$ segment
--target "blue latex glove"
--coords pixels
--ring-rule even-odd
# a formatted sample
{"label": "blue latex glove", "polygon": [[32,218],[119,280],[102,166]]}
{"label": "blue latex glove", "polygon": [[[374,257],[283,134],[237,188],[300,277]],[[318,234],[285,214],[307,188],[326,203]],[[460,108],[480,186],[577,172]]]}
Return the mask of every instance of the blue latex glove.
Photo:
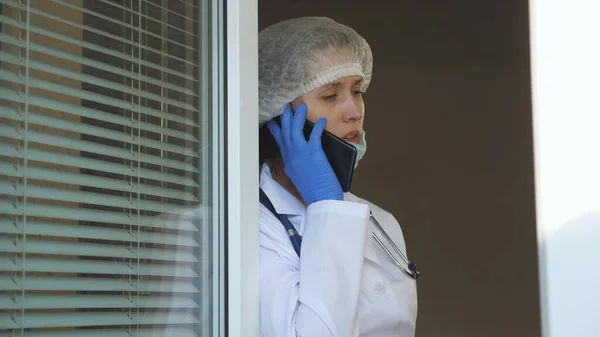
{"label": "blue latex glove", "polygon": [[321,118],[315,125],[307,142],[303,132],[307,112],[306,105],[302,104],[294,114],[290,105],[288,103],[281,117],[281,127],[272,120],[267,123],[268,127],[279,147],[284,163],[284,171],[293,183],[304,200],[307,206],[313,203],[324,200],[343,200],[343,192],[340,184],[322,148],[321,136],[326,125],[326,118]]}

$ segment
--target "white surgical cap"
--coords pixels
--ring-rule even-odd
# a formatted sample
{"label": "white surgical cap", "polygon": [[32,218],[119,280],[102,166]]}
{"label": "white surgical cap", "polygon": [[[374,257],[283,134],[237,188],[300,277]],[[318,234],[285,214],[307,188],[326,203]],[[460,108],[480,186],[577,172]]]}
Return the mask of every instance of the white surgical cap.
{"label": "white surgical cap", "polygon": [[363,78],[362,91],[366,91],[370,83],[372,72],[372,54],[368,43],[354,30],[331,19],[322,17],[303,17],[280,22],[261,31],[259,35],[259,124],[263,125],[267,121],[281,114],[287,104],[309,91],[347,76],[359,76]]}

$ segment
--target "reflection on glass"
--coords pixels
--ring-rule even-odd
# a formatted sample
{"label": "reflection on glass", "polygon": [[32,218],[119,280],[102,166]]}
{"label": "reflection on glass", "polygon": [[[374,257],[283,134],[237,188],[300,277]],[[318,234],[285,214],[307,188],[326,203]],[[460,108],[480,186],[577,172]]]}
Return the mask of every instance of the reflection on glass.
{"label": "reflection on glass", "polygon": [[0,28],[0,149],[0,328],[14,336],[90,336],[96,333],[119,336],[211,336],[210,263],[212,254],[210,204],[211,164],[207,157],[210,119],[208,110],[207,65],[202,55],[208,43],[202,13],[205,4],[199,0],[58,0],[18,1],[2,0]]}

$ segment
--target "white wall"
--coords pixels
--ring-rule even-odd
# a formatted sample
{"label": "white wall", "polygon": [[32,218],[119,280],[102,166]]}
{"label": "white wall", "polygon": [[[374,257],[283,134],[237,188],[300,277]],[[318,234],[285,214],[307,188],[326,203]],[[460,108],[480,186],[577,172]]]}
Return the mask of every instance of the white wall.
{"label": "white wall", "polygon": [[537,222],[539,247],[542,317],[543,337],[585,337],[600,336],[600,119],[600,2],[593,0],[554,1],[550,0],[530,0],[532,83],[534,128]]}

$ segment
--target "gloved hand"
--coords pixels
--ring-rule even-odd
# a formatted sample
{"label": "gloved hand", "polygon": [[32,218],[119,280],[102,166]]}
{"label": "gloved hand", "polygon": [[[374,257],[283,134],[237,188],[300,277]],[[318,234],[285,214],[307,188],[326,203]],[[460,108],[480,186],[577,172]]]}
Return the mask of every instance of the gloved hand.
{"label": "gloved hand", "polygon": [[281,117],[281,128],[273,119],[266,124],[278,145],[284,162],[284,171],[293,183],[304,200],[307,206],[313,203],[324,200],[343,200],[343,190],[322,148],[321,136],[326,125],[326,118],[321,118],[315,125],[307,142],[303,133],[307,112],[306,105],[302,104],[294,115],[288,103]]}

